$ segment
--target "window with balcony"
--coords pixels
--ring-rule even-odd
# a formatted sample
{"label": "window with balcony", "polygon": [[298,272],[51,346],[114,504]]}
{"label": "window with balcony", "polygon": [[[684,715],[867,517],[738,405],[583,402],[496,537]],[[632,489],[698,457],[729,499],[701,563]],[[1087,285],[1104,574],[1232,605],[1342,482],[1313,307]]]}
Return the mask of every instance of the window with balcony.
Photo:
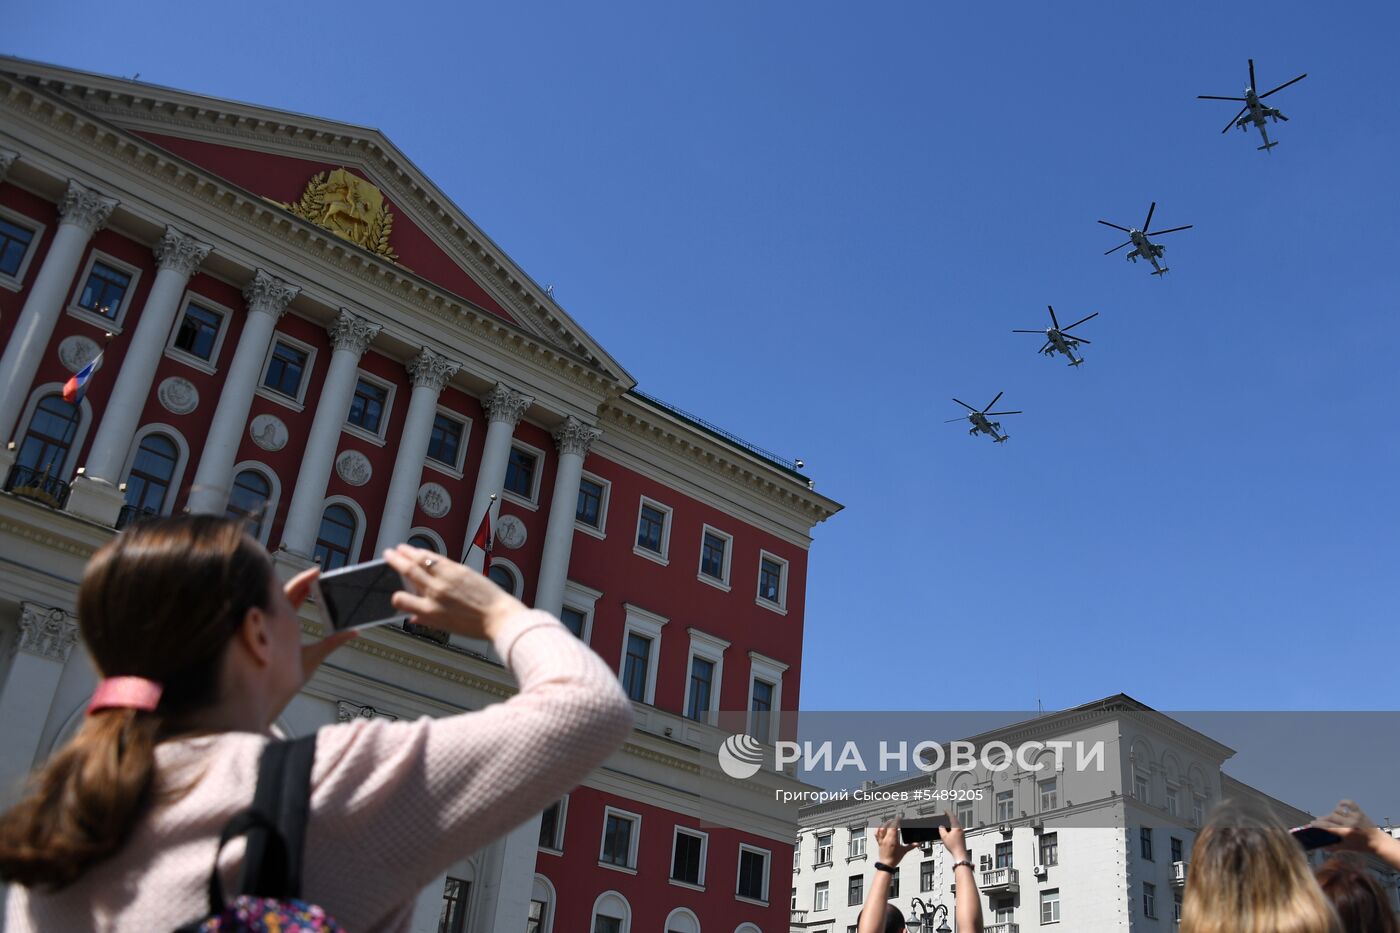
{"label": "window with balcony", "polygon": [[58,392],[40,398],[35,408],[19,448],[15,463],[5,488],[19,491],[53,505],[61,507],[61,499],[66,499],[66,463],[82,418],[80,405],[67,403]]}
{"label": "window with balcony", "polygon": [[1183,843],[1181,839],[1176,837],[1171,837],[1170,842],[1171,862],[1180,862],[1184,860],[1183,855]]}
{"label": "window with balcony", "polygon": [[164,434],[152,433],[142,438],[126,482],[125,503],[116,526],[121,528],[143,518],[162,514],[170,491],[180,453],[174,441]]}
{"label": "window with balcony", "polygon": [[1000,869],[1013,867],[1012,862],[1013,849],[1011,841],[996,843],[995,850],[995,868]]}

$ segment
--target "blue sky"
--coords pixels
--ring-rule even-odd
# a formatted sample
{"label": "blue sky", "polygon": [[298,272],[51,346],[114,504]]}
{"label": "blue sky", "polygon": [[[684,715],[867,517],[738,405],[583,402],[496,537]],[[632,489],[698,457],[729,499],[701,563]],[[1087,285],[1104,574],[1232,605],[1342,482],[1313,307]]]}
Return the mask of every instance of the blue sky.
{"label": "blue sky", "polygon": [[[876,3],[333,4],[293,17],[287,4],[243,3],[239,12],[153,2],[20,4],[7,12],[2,52],[381,128],[654,393],[806,463],[820,490],[848,507],[814,532],[803,684],[804,708],[1061,708],[1124,690],[1161,709],[1392,709],[1397,669],[1396,488],[1397,219],[1394,168],[1400,133],[1393,54],[1400,13],[1395,4],[1010,4]],[[1270,99],[1290,117],[1272,154],[1224,124],[1233,110],[1196,94],[1240,94],[1252,55],[1265,88],[1307,71],[1310,78]],[[1197,225],[1162,239],[1172,271],[1162,281],[1104,251],[1121,241],[1096,218],[1133,226],[1156,199],[1155,226]],[[1043,326],[1048,302],[1068,321],[1099,311],[1080,331],[1093,342],[1079,371],[1037,355],[1037,338],[1008,331]],[[951,395],[981,405],[1004,389],[1011,442],[999,447],[942,421],[959,415]]]}

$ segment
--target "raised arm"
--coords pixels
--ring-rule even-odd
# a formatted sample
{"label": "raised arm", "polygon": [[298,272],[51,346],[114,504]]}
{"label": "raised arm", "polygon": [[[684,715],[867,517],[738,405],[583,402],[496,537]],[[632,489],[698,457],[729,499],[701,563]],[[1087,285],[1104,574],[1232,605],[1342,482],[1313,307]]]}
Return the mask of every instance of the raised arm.
{"label": "raised arm", "polygon": [[961,933],[983,933],[983,918],[980,895],[975,871],[971,863],[962,828],[953,811],[945,811],[950,823],[949,828],[939,827],[939,833],[949,856],[954,864],[953,874],[955,881],[955,913],[957,930]]}
{"label": "raised arm", "polygon": [[[876,867],[858,921],[857,933],[884,933],[886,911],[891,885],[892,873]],[[916,844],[901,844],[899,840],[899,821],[897,817],[874,830],[879,858],[877,863],[895,870],[905,854],[917,847]]]}
{"label": "raised arm", "polygon": [[1380,858],[1394,869],[1400,872],[1400,841],[1375,825],[1356,803],[1350,800],[1342,800],[1331,813],[1314,821],[1312,825],[1329,830],[1343,839],[1336,848],[1373,854]]}

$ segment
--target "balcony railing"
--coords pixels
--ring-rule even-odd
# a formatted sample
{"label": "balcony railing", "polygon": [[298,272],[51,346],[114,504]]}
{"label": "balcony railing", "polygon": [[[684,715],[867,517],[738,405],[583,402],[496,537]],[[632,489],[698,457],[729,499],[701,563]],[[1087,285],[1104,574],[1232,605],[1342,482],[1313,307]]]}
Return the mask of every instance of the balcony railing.
{"label": "balcony railing", "polygon": [[1189,868],[1189,862],[1183,861],[1175,861],[1171,863],[1172,880],[1172,884],[1176,886],[1184,886],[1186,882]]}
{"label": "balcony railing", "polygon": [[127,505],[120,510],[115,526],[116,530],[120,530],[132,524],[160,517],[160,513],[157,509]]}
{"label": "balcony railing", "polygon": [[1019,933],[1019,924],[1012,922],[1000,922],[993,923],[984,927],[984,933]]}
{"label": "balcony railing", "polygon": [[69,484],[53,475],[50,468],[42,472],[15,463],[11,468],[7,476],[4,487],[5,491],[36,501],[57,509],[62,509],[66,504],[69,493]]}
{"label": "balcony railing", "polygon": [[996,892],[1013,893],[1019,890],[1019,875],[1017,870],[1013,868],[1000,868],[982,872],[980,888],[984,892]]}

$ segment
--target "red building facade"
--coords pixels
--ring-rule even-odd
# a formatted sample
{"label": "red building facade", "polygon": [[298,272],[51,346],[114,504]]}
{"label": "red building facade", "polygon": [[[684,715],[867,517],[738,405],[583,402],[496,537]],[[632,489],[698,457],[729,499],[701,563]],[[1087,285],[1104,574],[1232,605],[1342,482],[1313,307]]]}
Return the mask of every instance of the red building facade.
{"label": "red building facade", "polygon": [[[74,640],[74,583],[88,554],[127,522],[184,509],[242,515],[288,574],[315,561],[332,566],[373,558],[379,548],[405,539],[481,566],[467,545],[486,510],[494,515],[493,578],[528,602],[559,614],[612,666],[636,701],[638,726],[626,747],[562,802],[424,891],[414,930],[772,931],[787,928],[794,811],[773,801],[782,775],[735,782],[717,768],[721,710],[741,713],[748,733],[775,738],[778,712],[798,708],[807,550],[812,526],[839,510],[791,464],[637,391],[629,374],[378,132],[32,63],[0,58],[0,437],[5,488],[0,505],[0,636],[13,658],[0,685],[0,769],[8,780],[24,773],[70,734],[92,680]],[[487,646],[386,626],[366,633],[315,677],[278,725],[291,735],[354,716],[440,715],[498,700],[511,684]],[[62,384],[102,352],[81,403],[64,401]]]}

